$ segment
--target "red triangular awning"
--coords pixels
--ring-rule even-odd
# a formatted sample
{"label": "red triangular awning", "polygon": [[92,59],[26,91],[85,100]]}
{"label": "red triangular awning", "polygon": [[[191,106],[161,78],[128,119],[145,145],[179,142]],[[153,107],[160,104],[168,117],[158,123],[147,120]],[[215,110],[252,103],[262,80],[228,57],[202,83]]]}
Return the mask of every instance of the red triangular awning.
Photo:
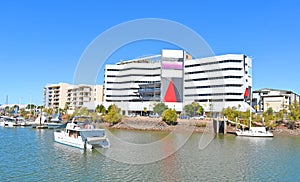
{"label": "red triangular awning", "polygon": [[176,97],[174,85],[172,80],[170,80],[167,91],[166,92],[164,99],[164,102],[177,102]]}

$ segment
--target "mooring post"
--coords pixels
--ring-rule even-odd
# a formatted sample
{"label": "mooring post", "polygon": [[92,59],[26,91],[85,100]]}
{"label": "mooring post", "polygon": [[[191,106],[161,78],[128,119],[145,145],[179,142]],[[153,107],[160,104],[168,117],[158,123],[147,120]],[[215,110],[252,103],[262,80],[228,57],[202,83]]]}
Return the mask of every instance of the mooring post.
{"label": "mooring post", "polygon": [[214,133],[217,134],[219,133],[219,121],[215,119],[213,119],[213,123]]}
{"label": "mooring post", "polygon": [[224,125],[224,134],[227,134],[227,121],[225,115],[223,120],[224,124],[223,122]]}

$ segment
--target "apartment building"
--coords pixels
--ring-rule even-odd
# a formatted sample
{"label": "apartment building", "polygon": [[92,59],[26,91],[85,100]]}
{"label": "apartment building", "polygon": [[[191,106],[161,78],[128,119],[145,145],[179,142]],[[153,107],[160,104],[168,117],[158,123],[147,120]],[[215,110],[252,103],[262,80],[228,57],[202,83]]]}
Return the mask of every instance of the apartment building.
{"label": "apartment building", "polygon": [[300,96],[297,94],[291,91],[287,90],[264,88],[265,89],[261,89],[253,91],[253,105],[259,112],[263,112],[269,109],[270,108],[272,108],[274,112],[277,112],[284,109],[288,110],[290,105],[295,101],[300,102]]}
{"label": "apartment building", "polygon": [[103,100],[103,86],[101,85],[76,85],[65,83],[59,83],[57,84],[51,84],[44,87],[44,106],[47,108],[51,108],[55,109],[59,108],[63,108],[67,105],[69,109],[71,111],[81,107],[86,103],[91,102],[102,102]]}
{"label": "apartment building", "polygon": [[44,106],[47,108],[51,108],[55,109],[60,108],[64,108],[67,100],[67,92],[66,94],[67,89],[73,85],[66,83],[59,83],[57,84],[50,84],[44,87]]}
{"label": "apartment building", "polygon": [[86,103],[93,102],[102,102],[103,100],[103,86],[101,85],[94,85],[96,86],[88,85],[74,85],[67,88],[67,96],[66,103],[71,111],[81,107]]}

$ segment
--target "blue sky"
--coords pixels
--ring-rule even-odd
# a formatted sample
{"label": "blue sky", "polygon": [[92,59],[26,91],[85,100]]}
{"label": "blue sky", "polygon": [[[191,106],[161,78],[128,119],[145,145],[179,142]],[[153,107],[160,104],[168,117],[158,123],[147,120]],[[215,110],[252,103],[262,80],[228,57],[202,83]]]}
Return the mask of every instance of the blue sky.
{"label": "blue sky", "polygon": [[[9,103],[27,103],[31,101],[38,104],[42,104],[43,94],[43,88],[47,83],[72,82],[77,63],[86,47],[100,34],[109,28],[123,22],[143,18],[162,18],[178,22],[192,29],[203,37],[217,55],[229,53],[241,53],[254,57],[253,64],[253,88],[257,89],[266,87],[291,90],[300,94],[300,87],[296,78],[300,78],[299,64],[300,36],[300,15],[299,11],[300,3],[296,1],[278,1],[274,0],[258,1],[240,1],[236,0],[222,1],[211,0],[207,1],[160,1],[156,0],[148,1],[81,1],[67,0],[61,1],[57,0],[45,1],[12,1],[1,1],[0,12],[0,61],[1,65],[0,76],[0,104],[5,103],[6,95],[9,95]],[[139,42],[127,46],[114,53],[108,62],[116,62],[122,59],[130,59],[145,55],[159,54],[162,48],[174,48],[174,46],[166,43],[156,42]],[[101,74],[98,81],[101,85]]]}

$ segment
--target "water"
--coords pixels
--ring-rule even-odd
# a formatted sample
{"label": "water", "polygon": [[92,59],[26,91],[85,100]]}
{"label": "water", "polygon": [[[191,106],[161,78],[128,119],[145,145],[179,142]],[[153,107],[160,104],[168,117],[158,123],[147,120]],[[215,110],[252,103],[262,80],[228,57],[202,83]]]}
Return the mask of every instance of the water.
{"label": "water", "polygon": [[[242,138],[232,135],[218,136],[203,150],[198,150],[198,145],[201,134],[197,133],[193,134],[186,144],[177,152],[165,159],[153,163],[142,165],[133,165],[121,163],[108,158],[96,150],[91,151],[87,151],[63,145],[53,142],[53,130],[36,130],[28,128],[0,128],[0,181],[115,181],[228,181],[294,181],[299,180],[298,173],[298,169],[300,166],[300,139],[296,137],[252,138]],[[112,132],[115,136],[122,137],[124,140],[141,144],[152,142],[166,136],[169,133],[157,132],[151,132],[112,130]],[[122,157],[126,158],[131,149],[119,149],[124,151]],[[169,143],[160,149],[163,151],[171,147]]]}

